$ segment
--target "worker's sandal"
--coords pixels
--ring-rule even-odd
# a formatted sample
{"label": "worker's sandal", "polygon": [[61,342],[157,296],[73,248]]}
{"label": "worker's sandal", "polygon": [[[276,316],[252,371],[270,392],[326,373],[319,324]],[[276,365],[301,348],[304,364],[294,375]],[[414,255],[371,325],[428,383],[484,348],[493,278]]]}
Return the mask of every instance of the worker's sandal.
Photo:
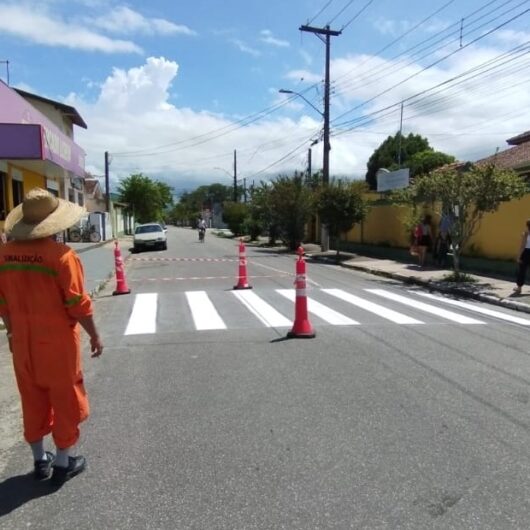
{"label": "worker's sandal", "polygon": [[59,486],[63,484],[67,481],[84,471],[86,467],[86,459],[82,456],[77,456],[73,457],[69,457],[69,463],[68,467],[54,466],[51,481],[54,485]]}
{"label": "worker's sandal", "polygon": [[51,476],[52,472],[52,467],[55,461],[55,455],[52,453],[47,451],[45,452],[47,459],[38,460],[34,462],[34,478],[37,480],[46,480]]}

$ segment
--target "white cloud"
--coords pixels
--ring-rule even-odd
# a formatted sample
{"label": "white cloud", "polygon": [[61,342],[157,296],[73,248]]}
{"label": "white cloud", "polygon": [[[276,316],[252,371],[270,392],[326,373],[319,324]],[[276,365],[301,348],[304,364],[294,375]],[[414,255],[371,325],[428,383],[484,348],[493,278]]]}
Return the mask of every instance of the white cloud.
{"label": "white cloud", "polygon": [[[88,124],[88,130],[76,129],[76,140],[87,152],[87,165],[94,174],[102,174],[102,153],[107,150],[112,154],[111,174],[114,179],[128,175],[131,171],[142,171],[151,176],[165,179],[177,188],[192,188],[200,183],[225,180],[222,174],[213,167],[231,167],[234,146],[237,146],[240,176],[259,179],[293,167],[300,169],[304,162],[310,137],[321,128],[320,120],[313,118],[310,110],[298,120],[273,115],[268,119],[228,133],[238,118],[219,115],[209,111],[196,111],[171,104],[169,96],[172,85],[178,80],[178,63],[167,59],[150,57],[143,65],[127,70],[115,69],[102,84],[100,92],[95,102],[89,102],[74,93],[66,98],[67,103],[76,107]],[[293,158],[271,168],[270,172],[253,177],[257,173],[299,145],[303,144],[302,149]],[[213,131],[219,131],[211,136],[219,136],[205,144],[205,137],[195,138]],[[129,157],[118,153],[132,153]]]}
{"label": "white cloud", "polygon": [[288,47],[291,45],[288,41],[276,38],[270,30],[263,30],[260,32],[261,36],[260,40],[265,43],[278,47]]}
{"label": "white cloud", "polygon": [[[238,167],[240,175],[257,181],[305,167],[310,139],[318,137],[323,121],[303,102],[295,101],[273,114],[246,127],[239,127],[236,123],[240,116],[228,116],[209,110],[197,111],[171,103],[170,93],[180,74],[177,62],[162,58],[149,58],[143,65],[127,70],[115,69],[102,84],[96,101],[89,102],[73,94],[67,101],[77,108],[88,124],[88,130],[76,130],[77,142],[88,151],[87,164],[97,175],[102,173],[102,153],[107,150],[112,154],[111,176],[115,179],[136,170],[166,180],[178,190],[216,181],[229,183],[225,175],[213,167],[231,168],[234,146],[238,153]],[[398,87],[391,89],[392,85],[421,70],[421,66],[416,64],[406,66],[375,57],[353,55],[333,60],[334,96],[331,103],[331,174],[364,177],[366,163],[373,151],[387,136],[395,133],[399,127],[399,101],[429,88],[499,54],[500,50],[475,47],[458,54],[438,67],[422,73]],[[434,148],[454,155],[461,160],[475,160],[495,151],[495,147],[506,148],[505,139],[528,129],[527,117],[521,110],[530,107],[530,93],[526,88],[530,74],[515,68],[511,74],[493,75],[486,80],[480,79],[404,104],[404,133],[414,132],[426,136]],[[355,123],[339,125],[347,120],[368,114],[386,107],[391,108],[375,116],[363,126],[348,131]],[[322,150],[321,142],[313,147],[313,168],[321,168]],[[338,119],[339,114],[368,100],[387,89],[391,90],[364,106]],[[275,89],[269,89],[272,103],[279,102],[281,97]],[[374,66],[385,70],[384,77],[374,75]],[[391,66],[401,66],[401,70],[389,74]],[[284,156],[284,161],[260,172]]]}
{"label": "white cloud", "polygon": [[405,20],[395,20],[389,19],[382,17],[380,17],[374,21],[374,26],[377,31],[383,35],[389,35],[395,37],[406,31],[412,27],[412,22]]}
{"label": "white cloud", "polygon": [[261,54],[261,52],[249,46],[244,42],[238,39],[230,39],[230,42],[236,46],[241,52],[249,54],[255,57],[259,57]]}
{"label": "white cloud", "polygon": [[[393,37],[397,37],[408,31],[414,26],[418,25],[419,21],[389,19],[384,17],[379,17],[374,21],[373,25],[376,30],[383,35],[388,35]],[[434,19],[420,25],[415,31],[429,34],[438,32],[448,27],[451,24],[440,19]]]}
{"label": "white cloud", "polygon": [[[447,85],[405,103],[404,112],[404,133],[413,132],[426,136],[434,147],[464,160],[473,160],[494,152],[496,145],[506,149],[505,139],[529,128],[524,113],[515,111],[530,106],[530,92],[524,88],[530,80],[528,72],[519,70],[516,62],[511,65],[512,71],[490,72],[489,77],[475,79],[451,88]],[[339,80],[335,85],[335,95],[332,119],[345,110],[354,108],[363,102],[371,102],[332,122],[332,128],[337,134],[337,124],[389,107],[386,111],[374,116],[371,121],[342,136],[343,140],[349,137],[361,159],[366,161],[373,149],[388,135],[393,134],[399,129],[400,111],[399,102],[448,80],[500,54],[502,50],[489,47],[474,47],[457,54],[438,66],[421,73],[422,65],[391,62],[378,57],[352,56],[333,61],[332,70],[334,78]],[[340,127],[345,130],[356,126],[360,122],[353,122]],[[411,79],[396,87],[391,87],[410,77]]]}
{"label": "white cloud", "polygon": [[499,42],[504,43],[510,45],[520,45],[528,43],[530,40],[530,33],[523,31],[517,31],[509,29],[505,29],[499,31],[495,33],[495,37]]}
{"label": "white cloud", "polygon": [[163,35],[179,34],[188,35],[195,35],[197,34],[185,25],[179,25],[161,18],[147,18],[135,11],[125,6],[119,6],[107,13],[92,20],[88,19],[88,22],[93,24],[97,27],[110,32],[126,34],[141,33]]}
{"label": "white cloud", "polygon": [[59,46],[88,51],[95,51],[107,53],[142,53],[142,49],[134,43],[130,41],[112,39],[93,31],[89,30],[82,26],[49,14],[45,11],[32,6],[8,4],[4,3],[0,5],[0,33],[8,33],[28,41],[48,46]]}

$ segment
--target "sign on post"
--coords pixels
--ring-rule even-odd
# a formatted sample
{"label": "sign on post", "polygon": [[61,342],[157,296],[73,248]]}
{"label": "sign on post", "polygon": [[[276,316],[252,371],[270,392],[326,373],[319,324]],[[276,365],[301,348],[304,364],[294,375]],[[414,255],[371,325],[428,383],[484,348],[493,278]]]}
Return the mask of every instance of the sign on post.
{"label": "sign on post", "polygon": [[409,178],[410,172],[409,168],[405,168],[390,172],[388,170],[381,168],[376,172],[377,184],[377,191],[380,192],[406,188],[409,184]]}

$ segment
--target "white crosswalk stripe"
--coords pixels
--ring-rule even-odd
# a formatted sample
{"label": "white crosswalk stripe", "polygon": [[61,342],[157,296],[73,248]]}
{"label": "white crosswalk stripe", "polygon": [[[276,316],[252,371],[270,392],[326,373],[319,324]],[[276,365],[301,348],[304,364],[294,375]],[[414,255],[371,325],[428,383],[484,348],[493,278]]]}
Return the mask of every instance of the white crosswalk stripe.
{"label": "white crosswalk stripe", "polygon": [[418,301],[381,289],[366,289],[366,291],[396,302],[403,304],[428,313],[433,314],[460,324],[484,324],[484,322],[462,315],[428,304]]}
{"label": "white crosswalk stripe", "polygon": [[[126,336],[181,331],[192,328],[197,331],[251,328],[259,325],[282,328],[291,327],[294,319],[295,289],[274,289],[259,293],[251,290],[235,290],[227,292],[188,291],[184,293],[163,293],[144,293],[135,295],[133,307],[124,332]],[[466,313],[474,312],[497,320],[530,327],[530,319],[517,316],[509,312],[491,309],[486,306],[457,300],[419,291],[407,291],[408,296],[384,289],[363,289],[363,296],[358,296],[344,289],[313,289],[307,300],[308,312],[326,324],[333,326],[373,325],[386,320],[400,325],[423,324],[427,322],[418,319],[418,314],[425,313],[432,315],[427,321],[431,324],[438,322],[434,317],[465,325],[487,324],[482,320],[472,318]],[[428,299],[441,305],[447,304],[462,310],[462,314],[418,299]],[[176,320],[167,316],[168,308],[174,308],[179,316]],[[385,299],[390,307],[371,301],[374,296]],[[333,301],[340,306],[340,310],[333,309],[328,301]],[[406,306],[405,312],[396,311],[396,306]],[[174,297],[186,302],[179,302],[176,307]],[[355,319],[350,316],[349,312],[354,312]],[[157,317],[160,312],[160,323]]]}
{"label": "white crosswalk stripe", "polygon": [[288,327],[292,325],[292,321],[285,317],[269,304],[259,297],[255,292],[248,290],[235,290],[231,292],[267,327]]}
{"label": "white crosswalk stripe", "polygon": [[410,291],[414,294],[451,305],[459,307],[491,317],[526,326],[530,326],[530,320],[513,315],[490,309],[480,306],[441,296],[433,295],[429,293]]}
{"label": "white crosswalk stripe", "polygon": [[[308,298],[308,311],[317,316],[326,322],[332,325],[358,325],[360,323],[344,315],[309,297]],[[295,289],[277,289],[276,291],[280,294],[293,302],[295,301]]]}
{"label": "white crosswalk stripe", "polygon": [[144,293],[135,295],[135,300],[133,308],[125,333],[125,335],[131,335],[155,333],[156,329],[157,304],[158,294],[156,293]]}
{"label": "white crosswalk stripe", "polygon": [[222,319],[205,291],[192,291],[186,292],[186,296],[191,312],[197,330],[211,330],[226,329],[226,325]]}
{"label": "white crosswalk stripe", "polygon": [[403,314],[387,308],[383,306],[364,299],[339,289],[322,289],[322,291],[338,298],[365,310],[376,314],[382,317],[398,324],[423,324],[423,322]]}

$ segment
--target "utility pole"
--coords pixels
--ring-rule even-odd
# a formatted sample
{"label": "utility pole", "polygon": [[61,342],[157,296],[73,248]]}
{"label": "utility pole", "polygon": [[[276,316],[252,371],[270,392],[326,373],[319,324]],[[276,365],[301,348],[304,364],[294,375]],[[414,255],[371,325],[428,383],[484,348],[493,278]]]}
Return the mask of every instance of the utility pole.
{"label": "utility pole", "polygon": [[247,177],[243,178],[243,191],[244,203],[247,203],[247,193],[246,182],[246,178]]}
{"label": "utility pole", "polygon": [[238,202],[237,183],[237,156],[235,148],[234,151],[234,156],[233,169],[234,173],[233,190],[233,200],[234,202]]}
{"label": "utility pole", "polygon": [[[303,25],[298,30],[316,34],[324,42],[326,46],[325,80],[324,87],[324,111],[323,116],[324,120],[323,137],[323,183],[326,187],[329,182],[329,153],[330,149],[329,132],[330,112],[329,108],[330,102],[330,54],[331,36],[339,36],[342,31],[331,30],[328,24],[325,28],[319,28]],[[323,252],[329,250],[329,237],[327,229],[323,225],[321,236],[321,246]],[[325,40],[320,36],[325,34]]]}
{"label": "utility pole", "polygon": [[306,181],[309,185],[311,181],[312,171],[312,149],[310,148],[308,148],[308,162],[307,175],[307,179]]}
{"label": "utility pole", "polygon": [[105,151],[104,156],[105,178],[105,191],[106,209],[110,216],[110,194],[109,171],[109,155],[108,151]]}
{"label": "utility pole", "polygon": [[401,104],[400,125],[399,135],[398,152],[398,163],[399,167],[401,167],[402,149],[402,136],[403,116],[403,101]]}

